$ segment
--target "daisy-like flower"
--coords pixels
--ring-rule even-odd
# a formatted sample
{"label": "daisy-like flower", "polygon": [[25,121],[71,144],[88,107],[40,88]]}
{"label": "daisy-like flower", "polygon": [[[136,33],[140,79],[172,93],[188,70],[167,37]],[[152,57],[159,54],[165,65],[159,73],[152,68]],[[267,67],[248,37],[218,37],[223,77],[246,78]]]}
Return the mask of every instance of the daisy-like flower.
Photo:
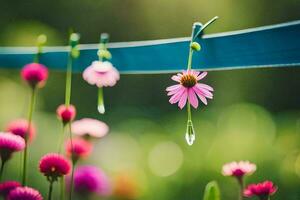
{"label": "daisy-like flower", "polygon": [[247,161],[241,161],[239,162],[233,162],[225,164],[222,169],[222,174],[225,176],[231,176],[239,178],[243,177],[245,175],[249,175],[253,174],[256,170],[256,165]]}
{"label": "daisy-like flower", "polygon": [[264,181],[264,182],[256,184],[252,184],[248,185],[246,189],[244,191],[244,196],[247,197],[251,197],[256,196],[260,198],[262,200],[268,200],[271,195],[275,194],[275,193],[277,190],[277,186],[274,185],[273,182],[269,181]]}
{"label": "daisy-like flower", "polygon": [[198,81],[202,80],[207,74],[207,72],[201,72],[203,73],[193,70],[188,70],[178,74],[171,77],[172,81],[173,80],[179,83],[177,84],[169,87],[165,90],[168,92],[168,96],[172,96],[171,97],[169,101],[172,104],[178,103],[179,108],[181,108],[181,109],[186,105],[187,101],[195,108],[197,108],[199,104],[198,101],[198,97],[206,106],[207,104],[207,98],[212,100],[213,96],[212,91],[214,91],[212,87],[208,85],[202,83],[198,83]]}
{"label": "daisy-like flower", "polygon": [[11,191],[10,191],[9,195],[8,195],[6,200],[43,200],[43,198],[41,194],[36,190],[32,188],[28,187],[17,187],[17,188]]}
{"label": "daisy-like flower", "polygon": [[31,63],[24,66],[21,71],[21,75],[22,79],[26,81],[31,87],[35,88],[36,86],[39,87],[43,87],[45,84],[48,77],[48,71],[47,67],[42,64],[38,63]]}
{"label": "daisy-like flower", "polygon": [[0,133],[0,156],[2,160],[2,162],[5,162],[10,159],[13,153],[15,152],[22,151],[25,147],[25,140],[20,136],[9,133]]}
{"label": "daisy-like flower", "polygon": [[83,139],[79,138],[75,138],[72,140],[68,140],[66,144],[66,153],[69,158],[70,156],[75,163],[78,159],[87,157],[91,154],[92,150],[93,147],[91,143]]}
{"label": "daisy-like flower", "polygon": [[103,171],[93,166],[81,166],[76,169],[76,170],[74,174],[74,190],[80,194],[85,195],[94,194],[102,196],[106,196],[110,194],[111,190],[111,186],[110,182],[108,178]]}
{"label": "daisy-like flower", "polygon": [[73,122],[72,125],[72,133],[78,136],[81,136],[85,138],[93,137],[95,138],[99,138],[103,137],[108,133],[109,129],[108,125],[105,123],[101,121],[94,119],[88,118],[84,118]]}
{"label": "daisy-like flower", "polygon": [[58,178],[68,174],[69,173],[71,169],[71,165],[69,161],[63,156],[59,154],[54,153],[50,153],[45,155],[40,159],[39,166],[39,168],[40,172],[44,174],[50,182],[56,181],[57,179]]}
{"label": "daisy-like flower", "polygon": [[15,181],[5,181],[1,183],[0,184],[0,195],[5,198],[9,193],[12,190],[18,187],[21,187],[21,184],[19,182]]}
{"label": "daisy-like flower", "polygon": [[30,130],[27,129],[29,128],[28,126],[29,124],[27,120],[25,119],[16,119],[18,120],[14,120],[8,123],[6,127],[6,131],[15,134],[13,135],[18,135],[25,139],[26,134],[29,133],[28,136],[28,140],[31,141],[35,138],[36,134],[36,128],[34,124],[32,122],[30,125]]}
{"label": "daisy-like flower", "polygon": [[70,121],[74,120],[74,119],[76,115],[76,108],[72,105],[67,106],[65,105],[60,105],[57,109],[56,114],[57,112],[57,117],[65,124],[70,122]]}

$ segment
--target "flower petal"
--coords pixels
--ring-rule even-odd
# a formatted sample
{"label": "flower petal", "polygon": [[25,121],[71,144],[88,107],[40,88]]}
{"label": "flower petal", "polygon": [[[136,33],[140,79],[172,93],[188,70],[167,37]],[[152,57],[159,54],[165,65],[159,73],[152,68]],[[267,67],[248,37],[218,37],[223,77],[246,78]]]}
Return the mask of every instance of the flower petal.
{"label": "flower petal", "polygon": [[194,90],[192,89],[194,88],[190,88],[188,91],[188,99],[191,105],[196,109],[198,106],[198,100]]}
{"label": "flower petal", "polygon": [[181,80],[180,76],[176,75],[174,75],[170,78],[173,80],[177,82],[180,82],[180,78]]}
{"label": "flower petal", "polygon": [[206,72],[202,72],[197,78],[198,81],[204,78],[205,78],[208,73]]}
{"label": "flower petal", "polygon": [[173,85],[166,88],[166,91],[172,91],[177,89],[180,88],[181,85],[179,84],[175,84],[177,85]]}
{"label": "flower petal", "polygon": [[214,91],[214,89],[210,86],[206,84],[198,83],[197,85],[202,88],[206,89],[210,91]]}
{"label": "flower petal", "polygon": [[180,99],[185,90],[186,89],[182,87],[179,91],[170,98],[169,102],[172,104],[177,103]]}
{"label": "flower petal", "polygon": [[180,99],[178,105],[180,109],[184,109],[183,108],[186,104],[187,100],[188,92],[185,88],[183,91],[184,91],[183,94],[182,94]]}

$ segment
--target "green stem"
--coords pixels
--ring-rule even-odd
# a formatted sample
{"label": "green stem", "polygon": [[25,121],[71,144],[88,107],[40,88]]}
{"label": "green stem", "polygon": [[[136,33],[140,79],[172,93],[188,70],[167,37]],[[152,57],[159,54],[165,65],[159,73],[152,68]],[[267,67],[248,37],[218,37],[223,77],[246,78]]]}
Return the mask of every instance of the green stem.
{"label": "green stem", "polygon": [[66,126],[63,122],[62,125],[62,132],[58,147],[58,153],[60,154],[62,152],[63,144],[65,136],[65,132]]}
{"label": "green stem", "polygon": [[[192,62],[193,52],[192,48],[189,49],[189,54],[188,61],[187,70],[191,70],[192,66]],[[192,39],[191,42],[192,44]]]}
{"label": "green stem", "polygon": [[53,185],[53,181],[50,181],[49,189],[48,196],[48,200],[51,200],[52,198]]}
{"label": "green stem", "polygon": [[239,196],[239,200],[243,200],[244,186],[244,182],[242,177],[239,177],[238,180],[239,185],[240,189]]}
{"label": "green stem", "polygon": [[68,60],[67,68],[66,79],[66,83],[65,100],[65,105],[68,106],[70,105],[71,93],[72,76],[72,67],[73,59],[71,53],[72,52],[70,52]]}
{"label": "green stem", "polygon": [[74,173],[76,162],[74,159],[73,152],[73,143],[72,134],[71,123],[68,123],[69,131],[69,136],[71,147],[72,168],[71,173],[70,191],[69,192],[69,200],[72,200],[73,186]]}
{"label": "green stem", "polygon": [[27,133],[25,135],[25,145],[23,161],[23,170],[22,181],[22,185],[24,186],[26,185],[27,177],[27,166],[28,148],[28,143],[29,133],[31,129],[31,125],[33,113],[34,107],[35,107],[36,91],[37,90],[35,86],[33,89],[32,87],[32,92],[30,101],[28,117],[28,126]]}
{"label": "green stem", "polygon": [[103,89],[104,88],[100,87],[98,89],[98,103],[97,107],[98,111],[100,114],[104,114],[105,112],[104,100],[103,93]]}
{"label": "green stem", "polygon": [[4,167],[6,162],[4,161],[1,162],[0,175],[0,181],[2,181],[3,171],[4,173]]}
{"label": "green stem", "polygon": [[65,198],[65,178],[63,175],[60,180],[60,200],[64,200]]}

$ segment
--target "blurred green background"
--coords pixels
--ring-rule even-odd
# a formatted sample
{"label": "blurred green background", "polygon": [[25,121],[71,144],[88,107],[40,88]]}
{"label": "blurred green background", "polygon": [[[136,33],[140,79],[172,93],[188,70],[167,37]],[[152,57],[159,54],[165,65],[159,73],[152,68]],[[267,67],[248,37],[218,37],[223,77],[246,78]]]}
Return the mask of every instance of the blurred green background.
{"label": "blurred green background", "polygon": [[[294,68],[268,69],[260,69],[210,72],[205,82],[215,87],[214,98],[207,107],[201,106],[197,111],[193,110],[193,119],[197,135],[195,144],[191,147],[187,146],[184,137],[187,113],[168,103],[165,88],[173,83],[170,79],[170,75],[123,75],[116,87],[105,89],[105,99],[107,110],[106,115],[99,115],[96,110],[96,88],[85,83],[79,74],[74,74],[72,101],[77,107],[78,119],[84,117],[94,117],[109,124],[111,131],[109,135],[97,142],[93,156],[80,164],[93,164],[103,169],[113,180],[120,174],[125,174],[130,179],[132,190],[136,191],[136,199],[149,200],[194,200],[202,198],[204,187],[209,180],[219,181],[223,200],[237,199],[237,185],[234,179],[224,177],[220,174],[223,163],[235,160],[251,160],[259,166],[257,172],[247,179],[247,184],[267,179],[272,180],[280,187],[273,199],[300,200],[300,97],[297,90],[300,86],[299,69]],[[0,46],[34,46],[36,37],[40,33],[47,33],[49,45],[66,45],[70,27],[81,34],[81,43],[97,43],[101,31],[110,33],[112,41],[127,41],[157,39],[188,36],[193,22],[198,21],[205,22],[217,14],[221,19],[208,29],[208,33],[235,30],[296,20],[300,18],[300,0],[242,0],[213,0],[209,1],[199,0],[75,0],[71,1],[63,0],[0,0]],[[51,71],[49,80],[45,88],[39,92],[37,109],[34,115],[34,120],[38,127],[38,138],[30,148],[30,185],[40,190],[45,197],[48,185],[45,178],[38,173],[37,162],[43,154],[56,150],[61,129],[60,124],[55,115],[56,107],[64,102],[65,73]],[[26,116],[29,97],[29,88],[19,79],[19,70],[0,69],[0,126],[3,130],[6,123],[13,119]],[[19,155],[16,155],[6,169],[5,179],[19,179]]]}

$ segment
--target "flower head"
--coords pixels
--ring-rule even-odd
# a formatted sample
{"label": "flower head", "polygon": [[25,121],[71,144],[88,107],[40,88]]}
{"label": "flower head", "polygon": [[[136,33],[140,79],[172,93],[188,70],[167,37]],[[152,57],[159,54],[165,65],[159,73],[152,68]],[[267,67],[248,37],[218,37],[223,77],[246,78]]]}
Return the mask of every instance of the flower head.
{"label": "flower head", "polygon": [[63,123],[67,123],[73,120],[74,120],[74,119],[76,115],[76,108],[72,105],[67,106],[65,105],[60,105],[57,109],[57,115],[60,120],[62,120]]}
{"label": "flower head", "polygon": [[274,194],[277,190],[277,187],[272,183],[274,182],[268,181],[264,181],[264,182],[256,184],[252,184],[248,185],[246,189],[244,191],[244,196],[247,197],[251,197],[256,196],[262,199],[266,199],[270,196]]}
{"label": "flower head", "polygon": [[7,181],[0,183],[0,195],[4,197],[6,197],[9,193],[12,190],[16,188],[21,186],[21,184],[19,182],[15,181]]}
{"label": "flower head", "polygon": [[20,136],[9,133],[0,133],[0,156],[2,160],[2,161],[6,161],[11,158],[12,153],[16,152],[21,151],[25,148],[25,140]]}
{"label": "flower head", "polygon": [[67,156],[72,157],[72,159],[76,161],[81,158],[84,158],[90,155],[93,147],[91,143],[83,139],[79,138],[75,138],[71,140],[69,140],[67,141],[66,146],[66,152]]}
{"label": "flower head", "polygon": [[21,71],[21,75],[22,79],[26,81],[30,86],[34,87],[38,86],[39,87],[43,87],[45,84],[48,77],[48,71],[47,67],[42,64],[38,63],[31,63],[24,66]]}
{"label": "flower head", "polygon": [[249,175],[255,172],[256,170],[256,165],[247,161],[242,161],[238,162],[234,162],[228,163],[223,166],[222,173],[225,176],[232,176],[237,177],[239,178],[244,176],[245,175]]}
{"label": "flower head", "polygon": [[109,195],[111,190],[111,186],[108,177],[104,174],[105,173],[96,167],[92,166],[81,166],[76,169],[74,176],[74,188],[76,192],[83,194],[87,194],[94,193],[98,195],[105,196]]}
{"label": "flower head", "polygon": [[[25,139],[25,137],[28,131],[28,126],[29,124],[27,120],[25,119],[19,119],[9,122],[6,128],[6,131],[15,134],[13,135],[18,135]],[[30,125],[30,128],[28,136],[28,140],[31,141],[35,138],[36,132],[36,128],[34,124],[32,122]]]}
{"label": "flower head", "polygon": [[105,123],[95,119],[86,118],[72,122],[72,132],[77,135],[80,136],[89,136],[97,138],[100,138],[104,136],[108,133],[109,129],[108,125]]}
{"label": "flower head", "polygon": [[83,79],[92,85],[97,85],[97,87],[106,87],[110,86],[110,87],[114,86],[119,79],[120,77],[118,70],[109,62],[107,61],[103,62],[99,61],[93,61],[91,65],[84,70],[83,75]]}
{"label": "flower head", "polygon": [[41,194],[36,190],[32,188],[28,187],[18,187],[11,191],[10,192],[8,196],[7,195],[7,200],[43,200],[43,198]]}
{"label": "flower head", "polygon": [[206,106],[207,104],[207,100],[206,98],[212,99],[213,97],[213,93],[212,95],[213,88],[210,86],[202,83],[198,83],[198,81],[204,78],[207,74],[207,72],[203,72],[201,73],[197,71],[192,70],[188,70],[173,76],[172,75],[172,80],[173,80],[179,83],[177,84],[166,88],[167,93],[168,91],[168,96],[172,96],[171,97],[169,101],[172,104],[178,103],[178,105],[181,109],[186,105],[187,101],[188,100],[191,105],[195,108],[199,107],[198,106],[198,97]]}
{"label": "flower head", "polygon": [[48,179],[49,180],[53,181],[57,180],[58,177],[61,177],[68,174],[69,173],[71,169],[71,165],[69,161],[63,156],[59,154],[54,153],[50,153],[45,155],[41,158],[41,159],[39,163],[39,168],[40,172],[44,174]]}

